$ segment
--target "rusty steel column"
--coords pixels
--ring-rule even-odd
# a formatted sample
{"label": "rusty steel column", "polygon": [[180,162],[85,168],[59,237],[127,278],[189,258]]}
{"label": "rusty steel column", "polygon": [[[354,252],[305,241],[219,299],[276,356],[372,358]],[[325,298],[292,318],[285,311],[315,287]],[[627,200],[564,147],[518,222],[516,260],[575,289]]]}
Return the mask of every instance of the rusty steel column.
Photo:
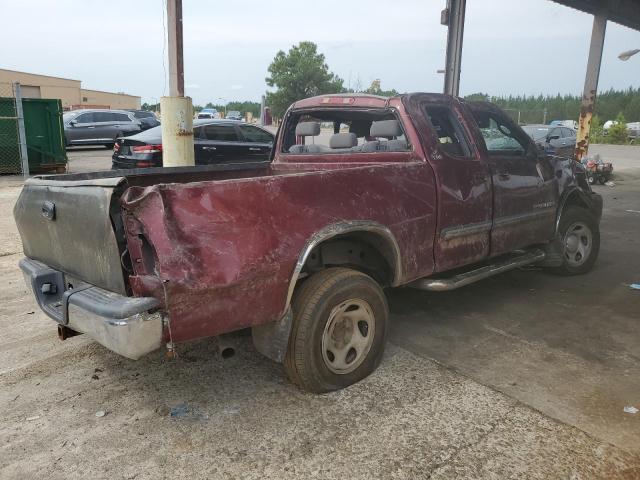
{"label": "rusty steel column", "polygon": [[574,157],[576,161],[580,161],[588,152],[591,123],[595,105],[603,48],[605,37],[607,18],[603,15],[595,15],[594,18],[586,74],[578,127],[576,146]]}

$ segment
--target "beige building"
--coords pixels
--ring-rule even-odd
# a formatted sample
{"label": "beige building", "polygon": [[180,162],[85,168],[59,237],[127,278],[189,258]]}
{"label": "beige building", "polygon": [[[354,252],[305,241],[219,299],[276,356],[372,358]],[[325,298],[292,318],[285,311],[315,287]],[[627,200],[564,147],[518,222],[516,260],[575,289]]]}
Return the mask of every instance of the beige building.
{"label": "beige building", "polygon": [[82,108],[139,109],[141,104],[141,97],[120,93],[106,92],[81,88],[81,81],[77,80],[29,73],[10,70],[0,69],[0,97],[11,95],[11,85],[16,82],[20,83],[22,96],[28,98],[49,98],[60,99],[65,110]]}

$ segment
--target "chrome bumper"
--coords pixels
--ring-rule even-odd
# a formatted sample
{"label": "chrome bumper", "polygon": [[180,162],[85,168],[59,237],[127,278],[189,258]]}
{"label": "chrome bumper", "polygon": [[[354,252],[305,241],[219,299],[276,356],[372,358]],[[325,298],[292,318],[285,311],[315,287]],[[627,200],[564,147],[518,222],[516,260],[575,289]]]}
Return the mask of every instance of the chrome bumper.
{"label": "chrome bumper", "polygon": [[161,314],[155,310],[159,305],[158,299],[150,297],[126,297],[74,279],[39,262],[24,257],[19,264],[24,276],[28,288],[32,290],[41,309],[59,324],[72,330],[86,334],[107,348],[130,359],[137,359],[159,348],[162,344],[163,328]]}

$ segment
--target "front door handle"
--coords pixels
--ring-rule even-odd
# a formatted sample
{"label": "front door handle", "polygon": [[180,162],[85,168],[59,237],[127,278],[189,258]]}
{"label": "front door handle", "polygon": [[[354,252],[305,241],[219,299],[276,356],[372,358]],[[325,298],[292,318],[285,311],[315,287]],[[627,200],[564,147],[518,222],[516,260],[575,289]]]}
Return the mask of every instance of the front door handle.
{"label": "front door handle", "polygon": [[203,150],[211,151],[215,151],[216,149],[216,147],[202,147]]}
{"label": "front door handle", "polygon": [[95,126],[89,126],[86,128],[91,129],[95,129]]}
{"label": "front door handle", "polygon": [[511,177],[509,173],[505,172],[501,172],[498,174],[498,178],[501,180],[506,181],[510,179]]}
{"label": "front door handle", "polygon": [[261,151],[261,149],[259,148],[254,147],[250,147],[249,150],[252,151]]}

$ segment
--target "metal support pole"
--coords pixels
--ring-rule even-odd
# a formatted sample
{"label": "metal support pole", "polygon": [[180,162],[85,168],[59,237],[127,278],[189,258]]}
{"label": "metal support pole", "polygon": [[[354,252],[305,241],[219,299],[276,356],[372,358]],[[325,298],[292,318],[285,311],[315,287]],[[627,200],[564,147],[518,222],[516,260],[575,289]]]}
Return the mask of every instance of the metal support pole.
{"label": "metal support pole", "polygon": [[167,0],[169,76],[170,96],[161,98],[162,124],[163,167],[184,166],[195,166],[194,151],[193,118],[193,107],[191,98],[184,95],[183,35],[182,20],[182,0]]}
{"label": "metal support pole", "polygon": [[459,87],[460,81],[461,63],[466,5],[466,0],[448,0],[446,9],[442,12],[441,23],[448,26],[445,75],[444,82],[444,93],[455,96],[459,96]]}
{"label": "metal support pole", "polygon": [[18,131],[19,146],[21,159],[21,165],[22,173],[25,178],[29,176],[29,170],[28,155],[23,111],[21,90],[20,83],[16,82],[14,84],[14,93],[16,108]]}
{"label": "metal support pole", "polygon": [[168,47],[169,73],[169,96],[184,96],[184,75],[183,52],[183,35],[182,0],[167,0]]}
{"label": "metal support pole", "polygon": [[575,152],[574,157],[576,161],[580,161],[588,153],[590,129],[595,105],[598,84],[602,54],[605,37],[607,18],[603,15],[595,15],[594,18],[586,73],[581,107]]}
{"label": "metal support pole", "polygon": [[260,114],[260,125],[264,125],[265,123],[265,95],[262,95],[261,99]]}

